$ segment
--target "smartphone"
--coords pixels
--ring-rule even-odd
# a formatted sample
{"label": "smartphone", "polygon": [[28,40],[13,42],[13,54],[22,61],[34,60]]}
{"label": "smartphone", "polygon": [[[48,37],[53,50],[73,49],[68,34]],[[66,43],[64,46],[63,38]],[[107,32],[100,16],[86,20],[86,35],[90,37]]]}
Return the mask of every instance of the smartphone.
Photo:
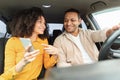
{"label": "smartphone", "polygon": [[[32,45],[31,40],[28,38],[20,38],[21,41],[24,47],[25,48],[29,46],[30,45]],[[30,52],[34,50],[33,46],[31,46],[28,52]]]}

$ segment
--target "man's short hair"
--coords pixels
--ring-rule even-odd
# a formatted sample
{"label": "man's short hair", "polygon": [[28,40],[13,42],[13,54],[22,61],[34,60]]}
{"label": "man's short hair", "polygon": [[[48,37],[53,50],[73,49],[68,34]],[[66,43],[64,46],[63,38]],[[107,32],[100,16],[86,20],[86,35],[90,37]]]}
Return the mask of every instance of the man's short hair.
{"label": "man's short hair", "polygon": [[78,14],[78,18],[81,18],[79,10],[72,8],[68,9],[67,9],[64,14],[64,15],[69,12],[74,12]]}

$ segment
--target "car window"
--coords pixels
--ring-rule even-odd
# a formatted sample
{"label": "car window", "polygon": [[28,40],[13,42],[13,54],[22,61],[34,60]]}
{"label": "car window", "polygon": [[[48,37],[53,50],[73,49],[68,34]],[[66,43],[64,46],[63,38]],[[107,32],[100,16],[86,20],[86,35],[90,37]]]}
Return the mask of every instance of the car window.
{"label": "car window", "polygon": [[96,21],[100,28],[100,29],[104,29],[107,28],[112,27],[112,26],[117,24],[120,23],[120,7],[116,7],[118,8],[114,8],[101,11],[93,13],[92,14],[92,15]]}
{"label": "car window", "polygon": [[61,32],[63,28],[63,24],[59,23],[49,23],[47,24],[49,28],[49,34],[52,35],[53,35],[53,30],[61,30]]}
{"label": "car window", "polygon": [[6,32],[6,25],[1,19],[0,22],[0,37],[4,37],[4,36]]}
{"label": "car window", "polygon": [[81,22],[81,25],[82,29],[87,30],[87,26],[84,21],[83,19]]}

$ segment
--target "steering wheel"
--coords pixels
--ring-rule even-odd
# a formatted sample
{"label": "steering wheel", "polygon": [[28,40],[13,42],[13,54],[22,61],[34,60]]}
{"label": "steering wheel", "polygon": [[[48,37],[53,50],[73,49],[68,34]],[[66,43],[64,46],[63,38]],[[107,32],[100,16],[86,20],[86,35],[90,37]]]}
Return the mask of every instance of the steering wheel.
{"label": "steering wheel", "polygon": [[[103,44],[100,50],[99,56],[98,59],[99,61],[103,60],[116,58],[120,58],[120,36],[119,38],[120,34],[120,29],[117,30],[108,37]],[[114,44],[117,44],[119,47],[119,49],[112,49],[112,45]]]}

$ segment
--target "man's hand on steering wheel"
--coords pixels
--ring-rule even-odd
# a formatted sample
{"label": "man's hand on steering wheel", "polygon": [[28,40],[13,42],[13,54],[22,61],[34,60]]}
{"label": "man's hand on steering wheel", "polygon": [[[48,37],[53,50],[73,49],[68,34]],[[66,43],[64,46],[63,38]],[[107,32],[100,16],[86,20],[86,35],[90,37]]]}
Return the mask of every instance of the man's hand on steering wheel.
{"label": "man's hand on steering wheel", "polygon": [[119,24],[114,26],[106,31],[106,36],[108,37],[115,31],[119,29],[120,29],[120,22]]}

